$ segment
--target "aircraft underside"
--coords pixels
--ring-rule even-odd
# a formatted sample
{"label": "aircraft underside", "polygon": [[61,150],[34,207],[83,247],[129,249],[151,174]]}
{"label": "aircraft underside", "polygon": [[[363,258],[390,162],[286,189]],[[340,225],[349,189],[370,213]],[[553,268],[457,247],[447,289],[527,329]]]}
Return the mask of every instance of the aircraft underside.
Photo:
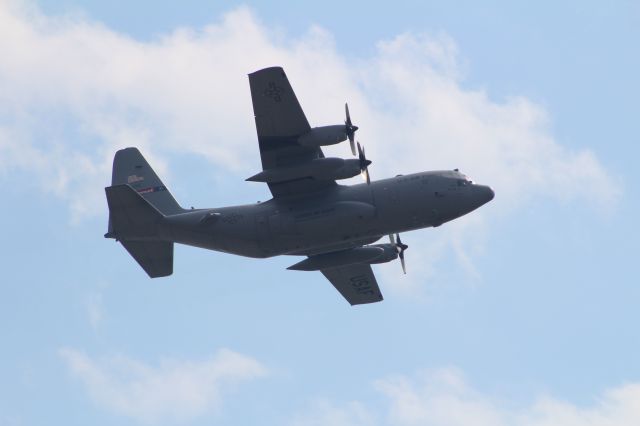
{"label": "aircraft underside", "polygon": [[[443,224],[468,213],[493,199],[494,193],[489,187],[475,184],[457,170],[425,172],[375,181],[370,180],[368,168],[372,162],[366,158],[364,148],[353,139],[358,127],[353,124],[345,103],[345,123],[311,128],[282,67],[271,67],[252,73],[249,78],[262,170],[246,180],[267,184],[274,198],[264,203],[208,209],[182,209],[136,147],[117,150],[113,165],[112,185],[106,188],[109,211],[109,226],[105,237],[118,240],[152,279],[173,274],[173,256],[174,242],[247,257],[263,258],[281,255],[307,256],[287,269],[302,271],[320,271],[351,305],[382,301],[382,295],[370,265],[398,260],[406,273],[404,251],[409,247],[401,241],[399,233]],[[355,159],[325,158],[320,147],[348,141]],[[353,177],[362,174],[366,183],[348,186],[338,185],[336,181]],[[377,243],[382,237],[389,235],[389,243]]]}

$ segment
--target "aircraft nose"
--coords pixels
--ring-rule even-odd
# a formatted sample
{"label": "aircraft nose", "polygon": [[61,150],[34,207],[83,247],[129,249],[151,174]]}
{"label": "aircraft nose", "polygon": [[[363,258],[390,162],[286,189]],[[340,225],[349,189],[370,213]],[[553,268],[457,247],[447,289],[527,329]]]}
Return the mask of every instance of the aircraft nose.
{"label": "aircraft nose", "polygon": [[484,185],[477,185],[479,196],[483,203],[487,203],[495,198],[495,194],[491,187]]}

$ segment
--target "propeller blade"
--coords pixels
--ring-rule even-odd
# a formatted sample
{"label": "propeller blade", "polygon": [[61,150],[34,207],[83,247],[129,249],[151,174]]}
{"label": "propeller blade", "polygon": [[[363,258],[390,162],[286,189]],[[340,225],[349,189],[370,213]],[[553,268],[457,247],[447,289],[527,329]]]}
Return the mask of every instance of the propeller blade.
{"label": "propeller blade", "polygon": [[398,245],[401,249],[403,251],[407,249],[408,249],[408,245],[402,243],[400,237],[399,233],[397,236],[397,241]]}
{"label": "propeller blade", "polygon": [[366,159],[366,157],[364,151],[364,147],[363,149],[364,167],[366,179],[366,181],[369,186],[370,182],[370,175],[368,169],[368,167],[371,163],[371,161]]}
{"label": "propeller blade", "polygon": [[365,151],[363,147],[361,146],[359,142],[357,144],[358,155],[360,163],[360,167],[361,173],[364,179],[366,180],[367,184],[370,184],[370,176],[368,170],[368,166],[372,163],[371,161],[366,159]]}
{"label": "propeller blade", "polygon": [[406,274],[406,266],[404,256],[404,252],[407,248],[408,250],[408,245],[402,243],[401,239],[399,234],[396,234],[394,239],[393,234],[388,235],[392,244],[395,245],[396,249],[398,252],[398,257],[400,258],[401,264],[404,274]]}
{"label": "propeller blade", "polygon": [[352,153],[355,157],[356,151],[354,143],[355,139],[354,137],[355,133],[358,129],[358,127],[353,125],[351,119],[349,111],[348,105],[349,104],[345,103],[345,117],[346,115],[345,124],[345,132],[349,140]]}
{"label": "propeller blade", "polygon": [[352,124],[349,111],[348,104],[349,103],[345,103],[345,111],[346,119],[345,123],[347,126],[351,126]]}

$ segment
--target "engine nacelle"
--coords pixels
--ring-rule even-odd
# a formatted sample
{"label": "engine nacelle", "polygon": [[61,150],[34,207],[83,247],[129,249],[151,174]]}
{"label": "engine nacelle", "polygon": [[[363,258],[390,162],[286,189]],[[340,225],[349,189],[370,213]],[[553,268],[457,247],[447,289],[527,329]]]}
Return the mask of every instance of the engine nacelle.
{"label": "engine nacelle", "polygon": [[346,125],[331,125],[329,126],[324,126],[312,128],[310,131],[302,135],[298,139],[298,143],[303,146],[314,147],[333,145],[341,142],[347,140]]}
{"label": "engine nacelle", "polygon": [[394,245],[388,244],[376,244],[347,250],[311,256],[306,259],[287,268],[290,270],[311,271],[350,265],[353,264],[372,264],[385,263],[393,260],[398,257],[398,253]]}
{"label": "engine nacelle", "polygon": [[383,249],[384,253],[374,260],[368,263],[375,264],[386,263],[391,261],[397,259],[399,255],[398,250],[395,245],[389,244],[375,244],[370,247],[378,247]]}
{"label": "engine nacelle", "polygon": [[350,178],[360,174],[360,161],[356,159],[328,158],[318,158],[309,162],[290,167],[284,167],[265,170],[247,179],[249,181],[275,183],[310,177],[319,180],[337,180]]}

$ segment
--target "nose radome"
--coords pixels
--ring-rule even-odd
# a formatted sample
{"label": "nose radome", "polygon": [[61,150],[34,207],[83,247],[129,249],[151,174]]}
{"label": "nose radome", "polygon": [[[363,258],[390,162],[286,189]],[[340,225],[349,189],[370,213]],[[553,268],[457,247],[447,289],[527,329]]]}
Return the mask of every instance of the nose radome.
{"label": "nose radome", "polygon": [[491,187],[484,185],[478,185],[478,187],[483,203],[486,203],[494,199],[495,195],[495,194]]}
{"label": "nose radome", "polygon": [[486,202],[493,200],[495,196],[495,194],[493,190],[490,186],[486,186],[488,201]]}

